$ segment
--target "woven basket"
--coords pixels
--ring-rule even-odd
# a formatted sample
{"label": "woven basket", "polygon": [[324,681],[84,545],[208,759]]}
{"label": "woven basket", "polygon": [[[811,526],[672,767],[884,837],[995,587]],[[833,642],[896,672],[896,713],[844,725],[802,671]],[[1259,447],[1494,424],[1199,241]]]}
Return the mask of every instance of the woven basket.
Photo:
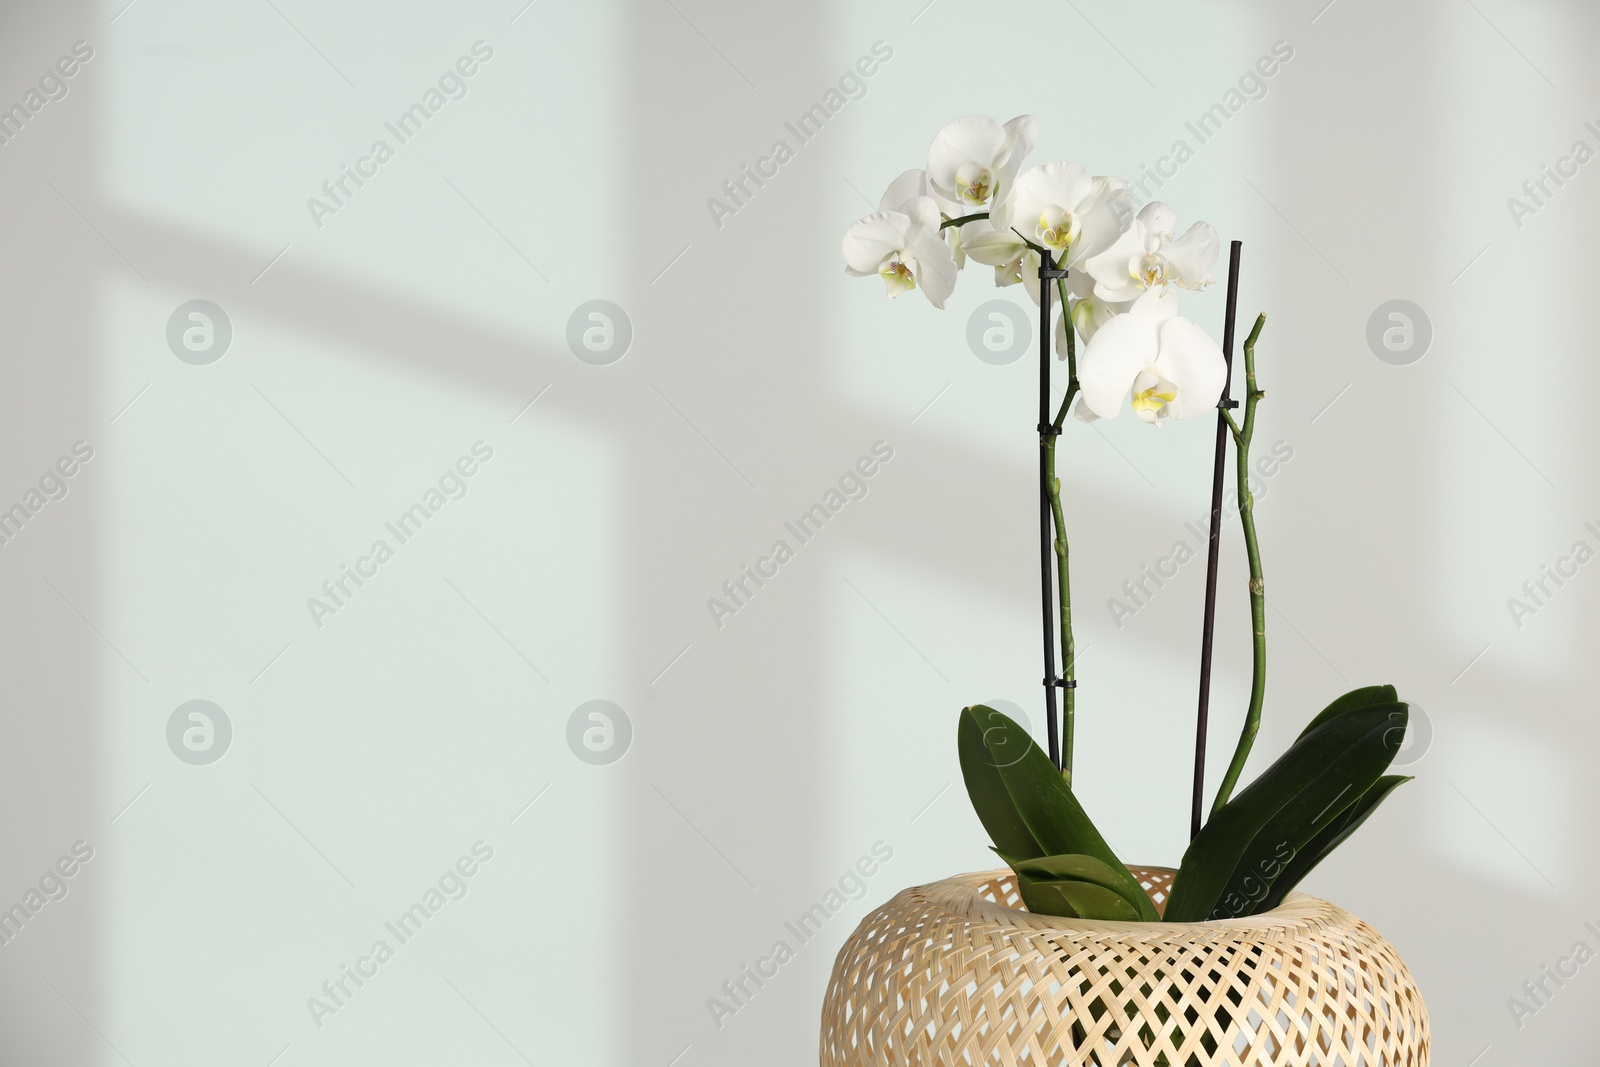
{"label": "woven basket", "polygon": [[[822,1014],[821,1067],[1090,1067],[1428,1067],[1429,1027],[1424,1002],[1399,954],[1367,924],[1326,902],[1297,892],[1273,911],[1245,918],[1190,924],[1122,923],[1033,915],[1024,910],[1010,870],[963,875],[903,891],[866,918],[843,946],[835,963]],[[1163,868],[1130,868],[1161,910],[1174,872]]]}

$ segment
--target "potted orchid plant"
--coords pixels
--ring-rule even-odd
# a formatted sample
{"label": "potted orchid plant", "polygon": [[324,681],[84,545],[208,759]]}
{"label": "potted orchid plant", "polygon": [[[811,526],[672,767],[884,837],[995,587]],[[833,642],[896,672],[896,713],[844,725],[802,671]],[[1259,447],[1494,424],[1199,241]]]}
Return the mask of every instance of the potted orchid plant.
{"label": "potted orchid plant", "polygon": [[[1266,679],[1265,591],[1247,472],[1260,390],[1254,352],[1266,318],[1258,317],[1244,342],[1244,409],[1228,398],[1239,246],[1234,243],[1224,344],[1179,311],[1183,294],[1211,287],[1222,241],[1211,225],[1196,221],[1180,232],[1176,212],[1163,202],[1136,207],[1127,183],[1064,161],[1023,166],[1037,139],[1036,120],[968,116],[947,124],[932,140],[925,168],[906,171],[891,183],[876,212],[849,226],[842,245],[848,274],[881,279],[891,300],[917,291],[942,310],[971,262],[993,268],[996,286],[1023,285],[1066,372],[1066,394],[1052,414],[1048,405],[1050,354],[1040,350],[1041,559],[1048,753],[1014,720],[982,704],[961,709],[956,737],[964,782],[980,820],[1009,870],[908,890],[867,920],[840,954],[824,1017],[824,1063],[1023,1062],[1175,1064],[1426,1063],[1426,1011],[1392,949],[1358,919],[1291,890],[1407,779],[1386,773],[1404,738],[1409,711],[1390,685],[1359,688],[1326,704],[1279,759],[1238,789],[1262,717]],[[1068,514],[1055,463],[1068,412],[1081,422],[1117,418],[1127,408],[1150,426],[1216,414],[1219,429],[1192,840],[1177,869],[1128,867],[1100,834],[1072,785],[1078,675],[1072,622]],[[1249,569],[1253,672],[1241,735],[1203,825],[1199,816],[1224,447],[1231,441],[1236,454],[1236,498]],[[1343,978],[1316,971],[1298,941],[1341,924],[1355,931],[1341,943],[1384,961],[1374,995],[1394,1026],[1376,1060],[1366,1038],[1344,1031]],[[1007,950],[1040,954],[1025,993],[1004,983],[984,993],[994,974],[970,978],[965,1006],[952,1007],[913,987],[922,972],[949,992],[969,979],[952,973],[949,952],[969,962],[994,947],[977,941],[980,917]],[[1278,1026],[1278,1000],[1265,1012],[1251,997],[1303,964],[1310,968],[1297,1009],[1326,1029],[1315,1061]],[[1291,927],[1301,962],[1243,984],[1219,979],[1235,963],[1202,962],[1219,942],[1267,958],[1266,943]],[[881,940],[934,925],[956,915],[947,933],[886,954]],[[1131,962],[1107,965],[1103,953],[1124,934]],[[905,1004],[922,1003],[922,1019],[907,1029]],[[1103,955],[1071,956],[1077,938]],[[1058,627],[1061,673],[1055,674],[1053,629]],[[991,1029],[972,1021],[994,1009]],[[1150,953],[1158,938],[1173,954]],[[1030,930],[1054,938],[1041,948]]]}

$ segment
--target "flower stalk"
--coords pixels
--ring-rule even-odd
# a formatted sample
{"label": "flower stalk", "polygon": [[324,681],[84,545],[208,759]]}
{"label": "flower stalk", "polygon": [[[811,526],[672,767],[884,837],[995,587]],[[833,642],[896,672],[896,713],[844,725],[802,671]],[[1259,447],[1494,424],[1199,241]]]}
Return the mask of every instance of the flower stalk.
{"label": "flower stalk", "polygon": [[1243,346],[1246,377],[1246,390],[1243,423],[1236,422],[1231,413],[1225,412],[1236,447],[1237,504],[1249,565],[1249,585],[1252,627],[1252,685],[1246,718],[1228,770],[1219,788],[1212,810],[1213,817],[1226,806],[1245,766],[1259,728],[1266,681],[1265,599],[1262,566],[1253,512],[1254,499],[1249,487],[1249,451],[1254,429],[1257,403],[1266,394],[1258,387],[1253,349],[1265,322],[1265,314],[1260,314]]}
{"label": "flower stalk", "polygon": [[[1056,435],[1046,436],[1045,445],[1050,480],[1047,487],[1055,528],[1054,549],[1057,559],[1057,577],[1060,620],[1060,644],[1064,685],[1062,693],[1063,721],[1061,743],[1062,772],[1070,784],[1072,778],[1075,726],[1076,670],[1070,587],[1069,544],[1061,495],[1061,482],[1056,473]],[[1068,386],[1061,405],[1052,423],[1052,428],[1059,431],[1079,389],[1077,374],[1074,331],[1071,325],[1069,301],[1064,279],[1057,279],[1062,315],[1066,317],[1066,359],[1068,367]]]}
{"label": "flower stalk", "polygon": [[952,226],[960,226],[970,222],[989,219],[990,213],[985,211],[954,218],[948,218],[941,222],[939,229],[942,231]]}

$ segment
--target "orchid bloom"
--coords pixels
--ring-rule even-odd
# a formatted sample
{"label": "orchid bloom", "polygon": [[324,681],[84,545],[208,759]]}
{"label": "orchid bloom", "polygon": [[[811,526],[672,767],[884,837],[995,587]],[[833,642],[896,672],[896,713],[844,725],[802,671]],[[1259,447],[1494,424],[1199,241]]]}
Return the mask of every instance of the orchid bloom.
{"label": "orchid bloom", "polygon": [[847,274],[863,277],[875,274],[883,278],[889,298],[919,287],[935,307],[942,309],[954,289],[957,269],[950,249],[940,237],[940,211],[932,197],[920,196],[906,201],[899,210],[881,211],[851,224],[842,242]]}
{"label": "orchid bloom", "polygon": [[928,150],[927,180],[931,191],[943,199],[960,205],[961,214],[972,214],[990,210],[1006,196],[1022,162],[1037,141],[1037,121],[1030,115],[1019,116],[1002,125],[992,117],[976,115],[955,119],[937,132]]}
{"label": "orchid bloom", "polygon": [[[944,219],[959,217],[964,213],[961,205],[943,198],[928,183],[926,171],[918,169],[911,169],[904,172],[891,183],[881,198],[879,211],[898,211],[910,200],[920,196],[931,196]],[[973,224],[944,228],[943,233],[954,257],[957,268],[964,267],[966,258],[962,245],[962,231]]]}
{"label": "orchid bloom", "polygon": [[1036,304],[1039,300],[1039,271],[1041,264],[1039,255],[1031,249],[1014,233],[996,231],[975,223],[963,228],[972,230],[962,240],[964,255],[994,268],[996,287],[1003,287],[1022,283]]}
{"label": "orchid bloom", "polygon": [[1199,325],[1176,315],[1176,294],[1149,291],[1139,298],[1127,312],[1116,316],[1096,329],[1079,362],[1079,380],[1082,392],[1076,415],[1083,421],[1115,418],[1130,392],[1133,411],[1147,423],[1157,424],[1166,419],[1189,419],[1208,413],[1216,408],[1226,379],[1226,363],[1220,347]]}
{"label": "orchid bloom", "polygon": [[909,169],[897,177],[888,187],[881,198],[879,206],[879,211],[900,211],[908,200],[923,196],[931,197],[943,215],[949,215],[960,206],[938,195],[928,183],[925,170]]}
{"label": "orchid bloom", "polygon": [[1019,176],[1009,196],[990,215],[992,231],[970,234],[963,243],[971,258],[996,267],[998,285],[1024,281],[1037,302],[1039,255],[1029,247],[1029,242],[1053,252],[1058,266],[1081,270],[1086,261],[1113,246],[1126,221],[1133,215],[1132,201],[1122,179],[1090,176],[1084,168],[1071,162],[1056,162],[1033,167]]}
{"label": "orchid bloom", "polygon": [[1073,300],[1070,309],[1070,321],[1086,345],[1099,329],[1119,314],[1125,313],[1130,305],[1112,304],[1090,294]]}
{"label": "orchid bloom", "polygon": [[[1066,313],[1058,315],[1055,334],[1055,345],[1059,359],[1065,360],[1068,355],[1067,331],[1069,322],[1083,343],[1087,344],[1101,327],[1130,308],[1132,304],[1110,304],[1090,294],[1076,295],[1071,298]],[[1068,282],[1069,290],[1073,288],[1074,280],[1088,277],[1080,272],[1069,276]],[[1092,290],[1093,282],[1089,279],[1085,288]]]}
{"label": "orchid bloom", "polygon": [[1065,282],[1068,300],[1064,315],[1058,317],[1055,338],[1056,350],[1060,359],[1066,359],[1068,354],[1067,330],[1069,322],[1086,345],[1097,330],[1116,316],[1125,313],[1132,306],[1132,302],[1107,302],[1094,295],[1095,281],[1086,271],[1078,270],[1070,273]]}
{"label": "orchid bloom", "polygon": [[1201,289],[1215,282],[1210,270],[1218,257],[1221,239],[1208,223],[1196,222],[1180,238],[1175,238],[1176,215],[1172,208],[1161,202],[1152,202],[1140,210],[1126,231],[1109,247],[1088,261],[1085,267],[1096,281],[1095,296],[1109,302],[1133,301],[1146,291],[1163,289],[1170,284],[1193,290]]}

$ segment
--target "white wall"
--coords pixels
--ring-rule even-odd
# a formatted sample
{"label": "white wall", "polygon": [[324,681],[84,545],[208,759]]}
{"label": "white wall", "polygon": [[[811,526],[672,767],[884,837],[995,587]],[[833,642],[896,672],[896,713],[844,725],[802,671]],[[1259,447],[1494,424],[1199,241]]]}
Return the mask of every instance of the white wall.
{"label": "white wall", "polygon": [[[802,8],[726,3],[196,3],[10,6],[0,18],[0,106],[10,106],[80,40],[94,53],[0,151],[5,358],[0,371],[0,508],[19,501],[77,441],[94,454],[0,551],[5,711],[0,907],[18,902],[77,841],[94,854],[0,951],[0,1060],[32,1064],[810,1063],[831,956],[866,910],[902,887],[993,862],[958,781],[954,712],[973,701],[1011,700],[1039,724],[1032,357],[993,367],[967,348],[967,320],[997,293],[976,266],[945,313],[842,274],[838,238],[954,115],[1036,113],[1044,135],[1034,156],[1137,177],[1182,139],[1197,151],[1159,195],[1246,244],[1240,318],[1265,309],[1259,442],[1293,450],[1260,501],[1273,660],[1257,770],[1336,692],[1387,680],[1421,708],[1404,790],[1305,885],[1366,918],[1399,946],[1429,997],[1440,1064],[1541,1062],[1582,1048],[1600,980],[1582,971],[1519,1021],[1506,1002],[1592,932],[1589,654],[1600,587],[1588,568],[1517,620],[1507,602],[1580,539],[1600,550],[1589,317],[1598,178],[1586,165],[1533,214],[1514,220],[1506,199],[1600,128],[1586,54],[1596,19],[1572,4],[1466,3],[1016,4],[978,10],[944,0]],[[1203,565],[1194,563],[1121,628],[1105,604],[1208,508],[1210,420],[1153,431],[1126,418],[1063,438],[1082,657],[1078,787],[1128,860],[1175,863],[1185,844]],[[879,440],[894,452],[855,500],[720,627],[705,606]],[[1241,549],[1228,535],[1210,778],[1220,777],[1250,682]],[[1420,362],[1390,366],[1367,346],[1368,317],[1395,298],[1424,308],[1434,339]],[[599,298],[625,309],[633,341],[617,363],[583,363],[567,344],[574,310]],[[214,363],[181,361],[166,340],[174,310],[198,298],[224,309],[233,338]],[[632,728],[624,758],[594,766],[569,748],[569,719],[593,699],[621,706]],[[220,760],[185,763],[168,743],[169,720],[192,699],[221,707],[232,733]],[[802,146],[786,128],[879,41],[892,55],[821,133]],[[1204,145],[1186,128],[1279,41],[1294,56]],[[878,844],[893,855],[808,945],[784,930]],[[406,144],[385,129],[480,40],[492,53]],[[480,441],[492,453],[406,544],[385,530]],[[715,1021],[706,1003],[782,938],[796,955],[738,1014]],[[387,927],[481,841],[465,890],[403,944]],[[781,137],[795,155],[733,215],[715,220],[706,202]],[[332,213],[315,219],[306,201],[384,138],[395,153]],[[329,615],[306,604],[381,538],[395,553]],[[336,1004],[320,990],[382,939],[394,954]],[[1190,299],[1189,312],[1220,332],[1221,292]]]}

